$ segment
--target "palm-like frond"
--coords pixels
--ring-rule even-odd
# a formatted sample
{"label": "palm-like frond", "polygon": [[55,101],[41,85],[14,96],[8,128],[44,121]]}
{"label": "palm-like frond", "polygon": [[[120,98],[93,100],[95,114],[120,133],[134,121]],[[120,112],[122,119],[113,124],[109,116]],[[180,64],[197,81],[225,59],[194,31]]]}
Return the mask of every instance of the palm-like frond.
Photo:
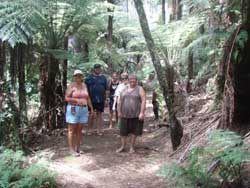
{"label": "palm-like frond", "polygon": [[2,0],[0,7],[0,39],[7,41],[13,46],[17,43],[27,43],[28,39],[38,33],[38,37],[42,42],[45,46],[50,47],[56,48],[60,46],[65,37],[72,33],[76,32],[82,25],[90,22],[92,15],[101,13],[101,9],[94,10],[95,1],[79,0],[72,1],[70,0]]}
{"label": "palm-like frond", "polygon": [[30,0],[5,0],[1,2],[0,7],[0,38],[4,41],[8,41],[9,44],[13,47],[17,43],[25,43],[27,44],[29,38],[36,32],[37,26],[41,22],[45,19],[44,18],[40,13],[36,5],[37,4]]}

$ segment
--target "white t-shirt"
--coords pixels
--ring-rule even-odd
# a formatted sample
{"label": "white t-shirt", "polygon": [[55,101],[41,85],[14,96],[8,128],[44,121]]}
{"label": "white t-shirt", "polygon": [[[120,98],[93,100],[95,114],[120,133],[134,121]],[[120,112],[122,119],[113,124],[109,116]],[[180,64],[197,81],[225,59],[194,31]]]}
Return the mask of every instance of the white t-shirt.
{"label": "white t-shirt", "polygon": [[115,91],[115,92],[114,96],[117,97],[119,97],[122,91],[126,88],[128,84],[126,84],[122,83],[118,85]]}

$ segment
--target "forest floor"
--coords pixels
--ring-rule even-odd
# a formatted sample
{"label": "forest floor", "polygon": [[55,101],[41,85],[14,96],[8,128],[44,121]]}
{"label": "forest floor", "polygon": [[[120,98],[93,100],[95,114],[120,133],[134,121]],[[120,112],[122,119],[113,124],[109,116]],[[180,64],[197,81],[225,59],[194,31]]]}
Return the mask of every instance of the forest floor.
{"label": "forest floor", "polygon": [[146,119],[144,125],[144,132],[142,136],[138,138],[136,146],[136,152],[131,154],[126,151],[121,153],[114,152],[120,145],[119,133],[118,128],[108,129],[108,109],[105,109],[104,118],[104,136],[93,135],[89,136],[84,135],[82,142],[81,149],[83,152],[80,157],[73,157],[69,155],[67,140],[67,129],[56,130],[49,136],[44,136],[37,140],[34,148],[38,149],[41,156],[52,158],[50,168],[57,173],[57,177],[58,187],[63,188],[154,188],[162,188],[171,187],[165,179],[158,175],[161,167],[167,162],[172,160],[184,161],[190,147],[207,143],[204,135],[206,131],[216,127],[219,119],[219,112],[210,112],[210,108],[213,100],[213,95],[197,94],[189,96],[189,111],[188,115],[179,114],[179,118],[184,128],[184,135],[182,141],[182,145],[173,153],[171,144],[169,128],[156,126],[162,122],[153,120],[152,106],[148,102],[147,106]]}

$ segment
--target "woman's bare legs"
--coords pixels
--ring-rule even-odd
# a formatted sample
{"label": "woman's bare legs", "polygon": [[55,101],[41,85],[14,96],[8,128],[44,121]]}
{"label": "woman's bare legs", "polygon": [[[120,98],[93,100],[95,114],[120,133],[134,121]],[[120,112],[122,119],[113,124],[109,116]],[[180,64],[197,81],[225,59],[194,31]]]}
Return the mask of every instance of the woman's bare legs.
{"label": "woman's bare legs", "polygon": [[68,141],[70,152],[73,153],[76,151],[76,139],[74,138],[77,130],[76,127],[77,129],[77,125],[75,124],[68,124]]}
{"label": "woman's bare legs", "polygon": [[79,152],[80,152],[80,146],[82,139],[82,130],[84,125],[82,124],[77,124],[76,133],[76,151]]}

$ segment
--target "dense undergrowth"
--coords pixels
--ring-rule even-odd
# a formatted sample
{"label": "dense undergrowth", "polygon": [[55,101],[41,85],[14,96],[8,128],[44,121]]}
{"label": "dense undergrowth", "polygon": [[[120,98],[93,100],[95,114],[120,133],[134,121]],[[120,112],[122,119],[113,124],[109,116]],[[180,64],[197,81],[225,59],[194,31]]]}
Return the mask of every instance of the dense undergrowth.
{"label": "dense undergrowth", "polygon": [[207,146],[203,147],[196,147],[192,148],[188,157],[185,164],[176,163],[168,164],[160,170],[162,175],[172,182],[173,187],[181,187],[189,188],[197,187],[206,188],[244,188],[249,186],[249,181],[248,183],[249,175],[245,170],[246,165],[250,163],[250,155],[249,146],[245,143],[243,141],[241,137],[235,133],[230,131],[216,130],[211,132],[208,136],[208,142]]}
{"label": "dense undergrowth", "polygon": [[33,164],[29,164],[22,151],[18,151],[14,152],[13,150],[5,149],[7,150],[3,150],[0,154],[0,188],[52,188],[56,187],[55,174],[51,172],[48,171],[48,163],[44,160],[39,160]]}

